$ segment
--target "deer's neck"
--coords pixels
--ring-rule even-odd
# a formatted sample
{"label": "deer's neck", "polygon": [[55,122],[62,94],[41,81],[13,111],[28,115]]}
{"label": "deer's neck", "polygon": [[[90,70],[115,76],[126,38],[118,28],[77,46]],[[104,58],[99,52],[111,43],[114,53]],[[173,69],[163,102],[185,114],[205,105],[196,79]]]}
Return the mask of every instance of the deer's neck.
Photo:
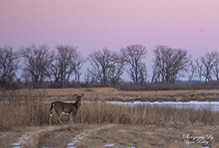
{"label": "deer's neck", "polygon": [[78,110],[81,105],[81,102],[77,101],[76,101],[75,105]]}

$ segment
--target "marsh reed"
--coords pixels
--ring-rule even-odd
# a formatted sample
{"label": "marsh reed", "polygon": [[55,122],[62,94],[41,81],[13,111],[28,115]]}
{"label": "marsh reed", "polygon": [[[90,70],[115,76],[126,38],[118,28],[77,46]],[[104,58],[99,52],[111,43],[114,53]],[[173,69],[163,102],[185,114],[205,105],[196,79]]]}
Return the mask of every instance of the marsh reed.
{"label": "marsh reed", "polygon": [[[133,106],[134,107],[120,105],[116,104],[110,104],[102,102],[100,103],[83,103],[77,115],[73,119],[74,123],[101,124],[107,123],[122,124],[143,125],[147,125],[151,124],[160,126],[169,124],[190,125],[188,124],[217,125],[219,122],[219,112],[215,112],[209,109],[203,109],[197,110],[190,108],[184,108],[164,107],[147,105]],[[49,120],[50,104],[44,102],[47,100],[47,96],[46,92],[39,91],[26,90],[21,93],[18,91],[6,91],[1,93],[0,100],[0,131],[9,130],[17,127],[34,126],[40,126],[49,124]],[[61,120],[62,120],[64,124],[68,124],[69,121],[68,116],[63,115]],[[55,117],[52,121],[54,125],[56,122]]]}

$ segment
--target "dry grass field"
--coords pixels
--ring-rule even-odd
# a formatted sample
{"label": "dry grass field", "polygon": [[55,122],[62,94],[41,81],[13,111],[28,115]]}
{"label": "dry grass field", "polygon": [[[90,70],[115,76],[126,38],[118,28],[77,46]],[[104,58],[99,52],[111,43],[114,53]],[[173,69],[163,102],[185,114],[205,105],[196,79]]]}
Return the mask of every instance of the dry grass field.
{"label": "dry grass field", "polygon": [[94,101],[188,101],[192,100],[203,101],[219,101],[219,90],[177,90],[171,91],[173,90],[161,91],[120,91],[116,89],[112,88],[66,88],[64,89],[41,89],[29,90],[25,89],[13,91],[10,94],[10,91],[6,92],[2,91],[0,91],[0,97],[1,95],[0,101],[2,98],[3,100],[5,95],[13,94],[22,95],[22,94],[27,95],[28,93],[39,94],[43,95],[44,99],[48,101],[61,100],[69,100],[72,95],[76,94],[80,94],[84,93],[85,95],[84,100]]}
{"label": "dry grass field", "polygon": [[180,90],[170,91],[172,90],[164,91],[120,91],[116,89],[112,88],[84,88],[82,89],[50,89],[42,90],[47,92],[48,96],[50,96],[53,101],[53,96],[58,97],[63,97],[71,95],[74,93],[82,94],[81,93],[87,94],[85,96],[85,100],[95,100],[100,101],[104,100],[111,101],[188,101],[192,100],[205,101],[219,101],[219,90]]}
{"label": "dry grass field", "polygon": [[[186,147],[202,145],[196,141],[192,141],[190,137],[204,136],[205,140],[207,136],[212,134],[211,147],[219,147],[219,113],[206,109],[195,110],[191,108],[189,109],[179,109],[171,107],[162,107],[146,105],[144,106],[124,106],[113,104],[108,104],[103,101],[158,101],[187,101],[191,100],[206,101],[217,101],[219,97],[219,90],[195,90],[173,91],[121,91],[111,88],[85,88],[81,89],[43,89],[27,90],[5,91],[0,91],[0,147],[10,147],[11,144],[17,142],[23,135],[27,136],[23,147],[38,147],[47,146],[66,147],[69,142],[75,137],[80,136],[76,147],[105,147],[109,146],[116,147],[121,147],[125,146],[130,147]],[[67,127],[64,127],[56,123],[56,118],[52,119],[53,126],[48,126],[49,120],[50,102],[56,100],[68,101],[76,99],[72,95],[85,93],[84,100],[96,103],[83,103],[77,114],[74,118],[74,126],[68,127],[68,116],[62,116],[62,121]],[[191,143],[187,145],[182,137],[187,134],[189,134]]]}

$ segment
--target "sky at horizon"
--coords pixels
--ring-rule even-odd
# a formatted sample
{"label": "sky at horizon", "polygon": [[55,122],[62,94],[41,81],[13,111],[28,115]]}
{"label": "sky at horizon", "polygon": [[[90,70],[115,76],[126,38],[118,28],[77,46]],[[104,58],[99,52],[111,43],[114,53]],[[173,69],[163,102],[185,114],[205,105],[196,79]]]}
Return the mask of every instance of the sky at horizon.
{"label": "sky at horizon", "polygon": [[124,1],[112,0],[66,0],[62,1],[58,0],[5,0],[1,0],[0,5],[0,46],[6,45],[18,49],[22,46],[27,46],[33,44],[47,44],[51,47],[55,47],[56,45],[63,44],[78,46],[78,50],[86,57],[93,51],[101,50],[105,47],[114,51],[118,51],[123,47],[134,44],[142,44],[147,48],[148,52],[146,62],[149,63],[147,67],[149,72],[149,79],[151,76],[151,70],[153,55],[153,50],[156,45],[166,45],[170,47],[184,49],[195,58],[201,56],[210,51],[219,51],[219,28],[219,1],[215,0],[207,1],[209,0],[170,0],[160,1],[156,0],[152,1],[148,0],[128,0]]}

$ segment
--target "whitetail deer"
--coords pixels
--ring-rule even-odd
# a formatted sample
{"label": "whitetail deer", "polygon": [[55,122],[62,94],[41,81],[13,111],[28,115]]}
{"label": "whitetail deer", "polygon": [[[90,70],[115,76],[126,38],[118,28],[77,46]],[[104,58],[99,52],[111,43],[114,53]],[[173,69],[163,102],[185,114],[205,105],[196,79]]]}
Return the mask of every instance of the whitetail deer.
{"label": "whitetail deer", "polygon": [[52,102],[51,104],[51,108],[49,120],[49,124],[51,125],[51,119],[54,114],[56,114],[61,125],[63,125],[63,124],[60,119],[62,114],[69,114],[69,120],[70,118],[69,124],[70,126],[73,122],[73,116],[77,114],[77,112],[81,105],[82,97],[85,95],[83,94],[80,96],[76,94],[74,95],[76,98],[76,102],[74,103],[67,103],[59,101]]}

